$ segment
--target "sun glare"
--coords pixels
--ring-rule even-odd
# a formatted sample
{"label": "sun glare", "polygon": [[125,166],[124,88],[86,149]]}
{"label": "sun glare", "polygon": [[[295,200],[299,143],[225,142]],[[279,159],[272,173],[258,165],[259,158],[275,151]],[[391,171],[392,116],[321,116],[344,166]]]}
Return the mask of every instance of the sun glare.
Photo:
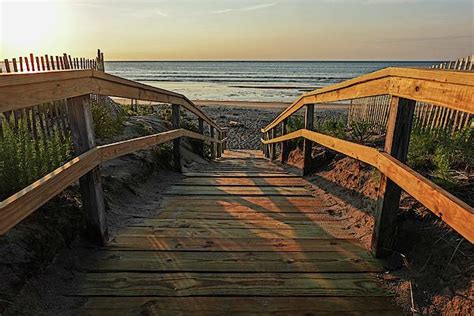
{"label": "sun glare", "polygon": [[15,55],[27,53],[31,51],[36,52],[51,50],[60,34],[65,31],[62,21],[60,6],[57,2],[29,1],[14,1],[0,0],[0,7],[1,20],[0,25],[2,54]]}

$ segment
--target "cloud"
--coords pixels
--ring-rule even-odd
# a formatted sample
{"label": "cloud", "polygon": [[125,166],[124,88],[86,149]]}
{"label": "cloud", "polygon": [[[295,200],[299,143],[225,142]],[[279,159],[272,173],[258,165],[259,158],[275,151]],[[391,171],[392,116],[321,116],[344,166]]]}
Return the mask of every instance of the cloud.
{"label": "cloud", "polygon": [[276,2],[272,2],[270,3],[266,3],[255,5],[244,7],[232,9],[230,8],[223,9],[212,11],[211,12],[211,13],[216,14],[225,14],[233,12],[254,11],[271,7],[275,6],[278,3]]}
{"label": "cloud", "polygon": [[274,3],[268,3],[256,5],[251,6],[240,9],[242,11],[252,11],[267,8],[272,7],[276,5],[276,2],[272,2]]}

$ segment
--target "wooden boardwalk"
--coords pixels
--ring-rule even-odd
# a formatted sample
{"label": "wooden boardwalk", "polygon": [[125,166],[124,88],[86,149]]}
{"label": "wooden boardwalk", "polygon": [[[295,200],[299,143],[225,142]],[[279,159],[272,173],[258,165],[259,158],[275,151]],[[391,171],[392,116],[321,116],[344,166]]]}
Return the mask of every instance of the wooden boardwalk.
{"label": "wooden boardwalk", "polygon": [[167,190],[162,209],[157,218],[148,218],[141,224],[126,228],[102,251],[87,260],[78,290],[74,295],[87,297],[86,310],[87,314],[108,315],[138,314],[147,315],[217,315],[293,314],[310,315],[333,314],[399,314],[388,293],[373,275],[383,270],[370,254],[346,233],[343,228],[348,223],[329,216],[326,202],[316,198],[305,188],[306,183],[298,176],[289,174],[265,159],[256,151],[228,151],[220,160],[200,169],[185,173],[186,177]]}

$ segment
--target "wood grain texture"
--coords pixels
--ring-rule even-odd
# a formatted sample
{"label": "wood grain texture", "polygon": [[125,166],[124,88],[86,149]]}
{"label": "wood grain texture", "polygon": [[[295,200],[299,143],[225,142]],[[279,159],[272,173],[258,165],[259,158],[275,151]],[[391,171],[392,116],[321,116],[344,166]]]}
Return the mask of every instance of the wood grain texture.
{"label": "wood grain texture", "polygon": [[110,251],[101,252],[96,255],[85,258],[76,264],[79,270],[91,272],[118,272],[122,271],[135,272],[260,272],[307,272],[316,273],[379,272],[383,271],[383,266],[369,254],[361,252],[350,254],[335,252],[292,252],[284,254],[273,252],[193,252],[179,251],[175,252],[129,251]]}
{"label": "wood grain texture", "polygon": [[91,93],[103,95],[130,98],[139,100],[161,102],[171,104],[178,104],[182,106],[192,113],[201,118],[219,131],[223,130],[199,108],[186,97],[177,93],[143,84],[108,74],[102,71],[88,69],[86,70],[75,70],[47,71],[39,73],[22,73],[0,74],[0,112],[4,112],[44,103],[78,96]]}
{"label": "wood grain texture", "polygon": [[199,195],[228,195],[251,196],[311,196],[310,192],[303,188],[293,187],[261,187],[249,186],[251,187],[243,186],[172,186],[163,193],[166,195],[182,195],[186,196]]}
{"label": "wood grain texture", "polygon": [[97,274],[89,273],[83,276],[84,283],[75,295],[86,296],[170,296],[174,297],[197,296],[210,296],[218,294],[222,296],[312,296],[390,296],[374,278],[366,274],[352,273],[256,273],[234,273],[230,274],[222,273],[162,273],[158,274],[150,273],[103,273]]}
{"label": "wood grain texture", "polygon": [[122,297],[118,298],[104,297],[92,297],[87,300],[85,315],[95,315],[114,316],[119,314],[130,315],[152,315],[157,314],[167,316],[182,314],[188,314],[205,316],[226,315],[307,315],[349,315],[358,316],[367,315],[374,316],[403,315],[396,307],[390,299],[386,297],[286,297],[242,297],[235,296],[231,297]]}
{"label": "wood grain texture", "polygon": [[121,237],[141,237],[153,239],[158,238],[214,238],[217,242],[219,239],[246,238],[252,239],[257,238],[265,239],[290,238],[295,240],[304,239],[332,239],[335,237],[343,240],[346,234],[341,234],[329,233],[327,225],[324,228],[315,226],[308,228],[290,228],[284,229],[280,228],[277,230],[269,228],[248,227],[244,228],[223,228],[217,227],[211,228],[207,227],[201,228],[192,227],[186,228],[178,228],[170,227],[166,228],[144,227],[130,227],[121,231]]}
{"label": "wood grain texture", "polygon": [[21,221],[70,185],[102,163],[109,160],[140,150],[151,148],[151,147],[171,140],[177,137],[192,137],[197,136],[201,139],[207,140],[209,138],[199,134],[179,129],[120,142],[102,146],[95,147],[66,163],[62,166],[51,172],[19,192],[0,202],[0,235],[4,234]]}
{"label": "wood grain texture", "polygon": [[399,161],[395,159],[386,153],[380,152],[374,148],[369,147],[338,139],[337,138],[314,132],[305,130],[299,130],[299,131],[288,134],[283,137],[278,137],[272,140],[275,142],[292,139],[299,137],[306,137],[324,146],[346,155],[364,162],[376,168],[389,178],[409,194],[419,201],[431,211],[439,217],[469,241],[474,244],[474,232],[471,228],[474,222],[474,208],[462,201]]}
{"label": "wood grain texture", "polygon": [[340,218],[331,216],[329,212],[325,209],[318,211],[317,208],[312,208],[305,212],[305,210],[301,211],[296,210],[293,212],[269,212],[235,211],[208,211],[204,210],[198,211],[182,211],[172,210],[160,212],[159,219],[187,219],[202,220],[200,219],[209,220],[257,220],[298,221],[303,221],[303,220],[315,222],[326,221],[339,221],[347,218]]}
{"label": "wood grain texture", "polygon": [[200,185],[205,186],[213,185],[220,186],[256,186],[260,187],[271,186],[299,187],[304,187],[307,183],[303,180],[299,178],[253,178],[249,177],[245,178],[236,178],[232,177],[220,178],[199,178],[196,177],[192,178],[186,178],[178,184],[181,186],[185,185],[194,186]]}
{"label": "wood grain texture", "polygon": [[117,235],[109,245],[110,248],[121,249],[147,250],[158,251],[244,251],[259,252],[263,251],[292,252],[325,252],[329,251],[344,252],[367,252],[361,246],[357,240],[343,239],[304,239],[296,240],[289,238],[275,238],[271,239],[259,238],[205,238],[191,237],[175,238],[152,236],[125,236]]}

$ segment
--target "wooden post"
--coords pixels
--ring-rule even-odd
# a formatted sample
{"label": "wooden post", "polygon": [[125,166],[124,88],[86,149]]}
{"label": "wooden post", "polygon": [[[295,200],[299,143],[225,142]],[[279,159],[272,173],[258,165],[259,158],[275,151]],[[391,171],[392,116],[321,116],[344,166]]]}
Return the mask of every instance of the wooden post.
{"label": "wooden post", "polygon": [[[304,157],[303,168],[303,175],[307,175],[311,172],[312,150],[312,143],[310,140],[304,139],[303,152]],[[306,104],[305,123],[305,129],[309,130],[313,130],[314,116],[314,104],[308,104],[307,106]]]}
{"label": "wooden post", "polygon": [[[287,141],[283,141],[282,143],[281,141],[281,163],[283,163],[287,162],[289,154],[289,150],[288,143]],[[282,135],[288,134],[287,133],[287,124],[288,122],[286,118],[282,123]]]}
{"label": "wooden post", "polygon": [[[389,254],[393,244],[396,232],[396,222],[401,193],[401,188],[399,187],[384,175],[382,173],[380,181],[375,219],[374,231],[372,239],[372,251],[376,257],[381,257]],[[384,151],[403,163],[406,162],[412,125],[413,117],[416,101],[392,96],[390,107]]]}
{"label": "wooden post", "polygon": [[[180,149],[181,145],[181,138],[177,138],[173,140],[174,163],[174,167],[177,172],[181,172],[182,171],[181,164],[181,153]],[[172,125],[173,129],[179,129],[180,127],[180,106],[176,104],[172,104]]]}
{"label": "wooden post", "polygon": [[[227,140],[225,140],[222,145],[223,145],[222,148],[222,153],[226,152],[224,151],[227,150]],[[227,137],[227,129],[223,130],[223,139],[226,139]]]}
{"label": "wooden post", "polygon": [[[217,150],[216,154],[217,158],[220,158],[222,153],[222,144],[220,143],[216,143],[217,145]],[[219,131],[217,131],[217,140],[221,140],[222,138],[222,133]]]}
{"label": "wooden post", "polygon": [[[200,134],[204,134],[204,120],[202,118],[198,118],[198,126],[199,132]],[[198,154],[202,157],[204,157],[204,141],[202,141],[200,147],[199,145]]]}
{"label": "wooden post", "polygon": [[[276,144],[274,143],[273,142],[270,146],[270,158],[271,160],[275,160],[276,158]],[[272,130],[271,128],[270,135],[271,139],[275,138],[275,128],[273,128]]]}
{"label": "wooden post", "polygon": [[[108,231],[106,223],[105,208],[101,181],[100,168],[96,167],[84,176],[80,178],[80,184],[83,207],[86,213],[88,235],[93,241],[105,244],[108,239]],[[96,146],[92,114],[90,108],[90,94],[67,99],[67,109],[69,122],[75,149],[75,154],[79,155],[95,147]]]}
{"label": "wooden post", "polygon": [[[213,141],[212,140],[211,147],[211,159],[215,159],[216,157],[216,143]],[[209,126],[210,130],[210,136],[213,140],[215,136],[215,130],[213,126]]]}
{"label": "wooden post", "polygon": [[[262,149],[264,156],[264,157],[268,158],[268,152],[267,148],[268,148],[266,144],[262,143]],[[262,139],[265,140],[266,140],[266,132],[262,133]]]}

